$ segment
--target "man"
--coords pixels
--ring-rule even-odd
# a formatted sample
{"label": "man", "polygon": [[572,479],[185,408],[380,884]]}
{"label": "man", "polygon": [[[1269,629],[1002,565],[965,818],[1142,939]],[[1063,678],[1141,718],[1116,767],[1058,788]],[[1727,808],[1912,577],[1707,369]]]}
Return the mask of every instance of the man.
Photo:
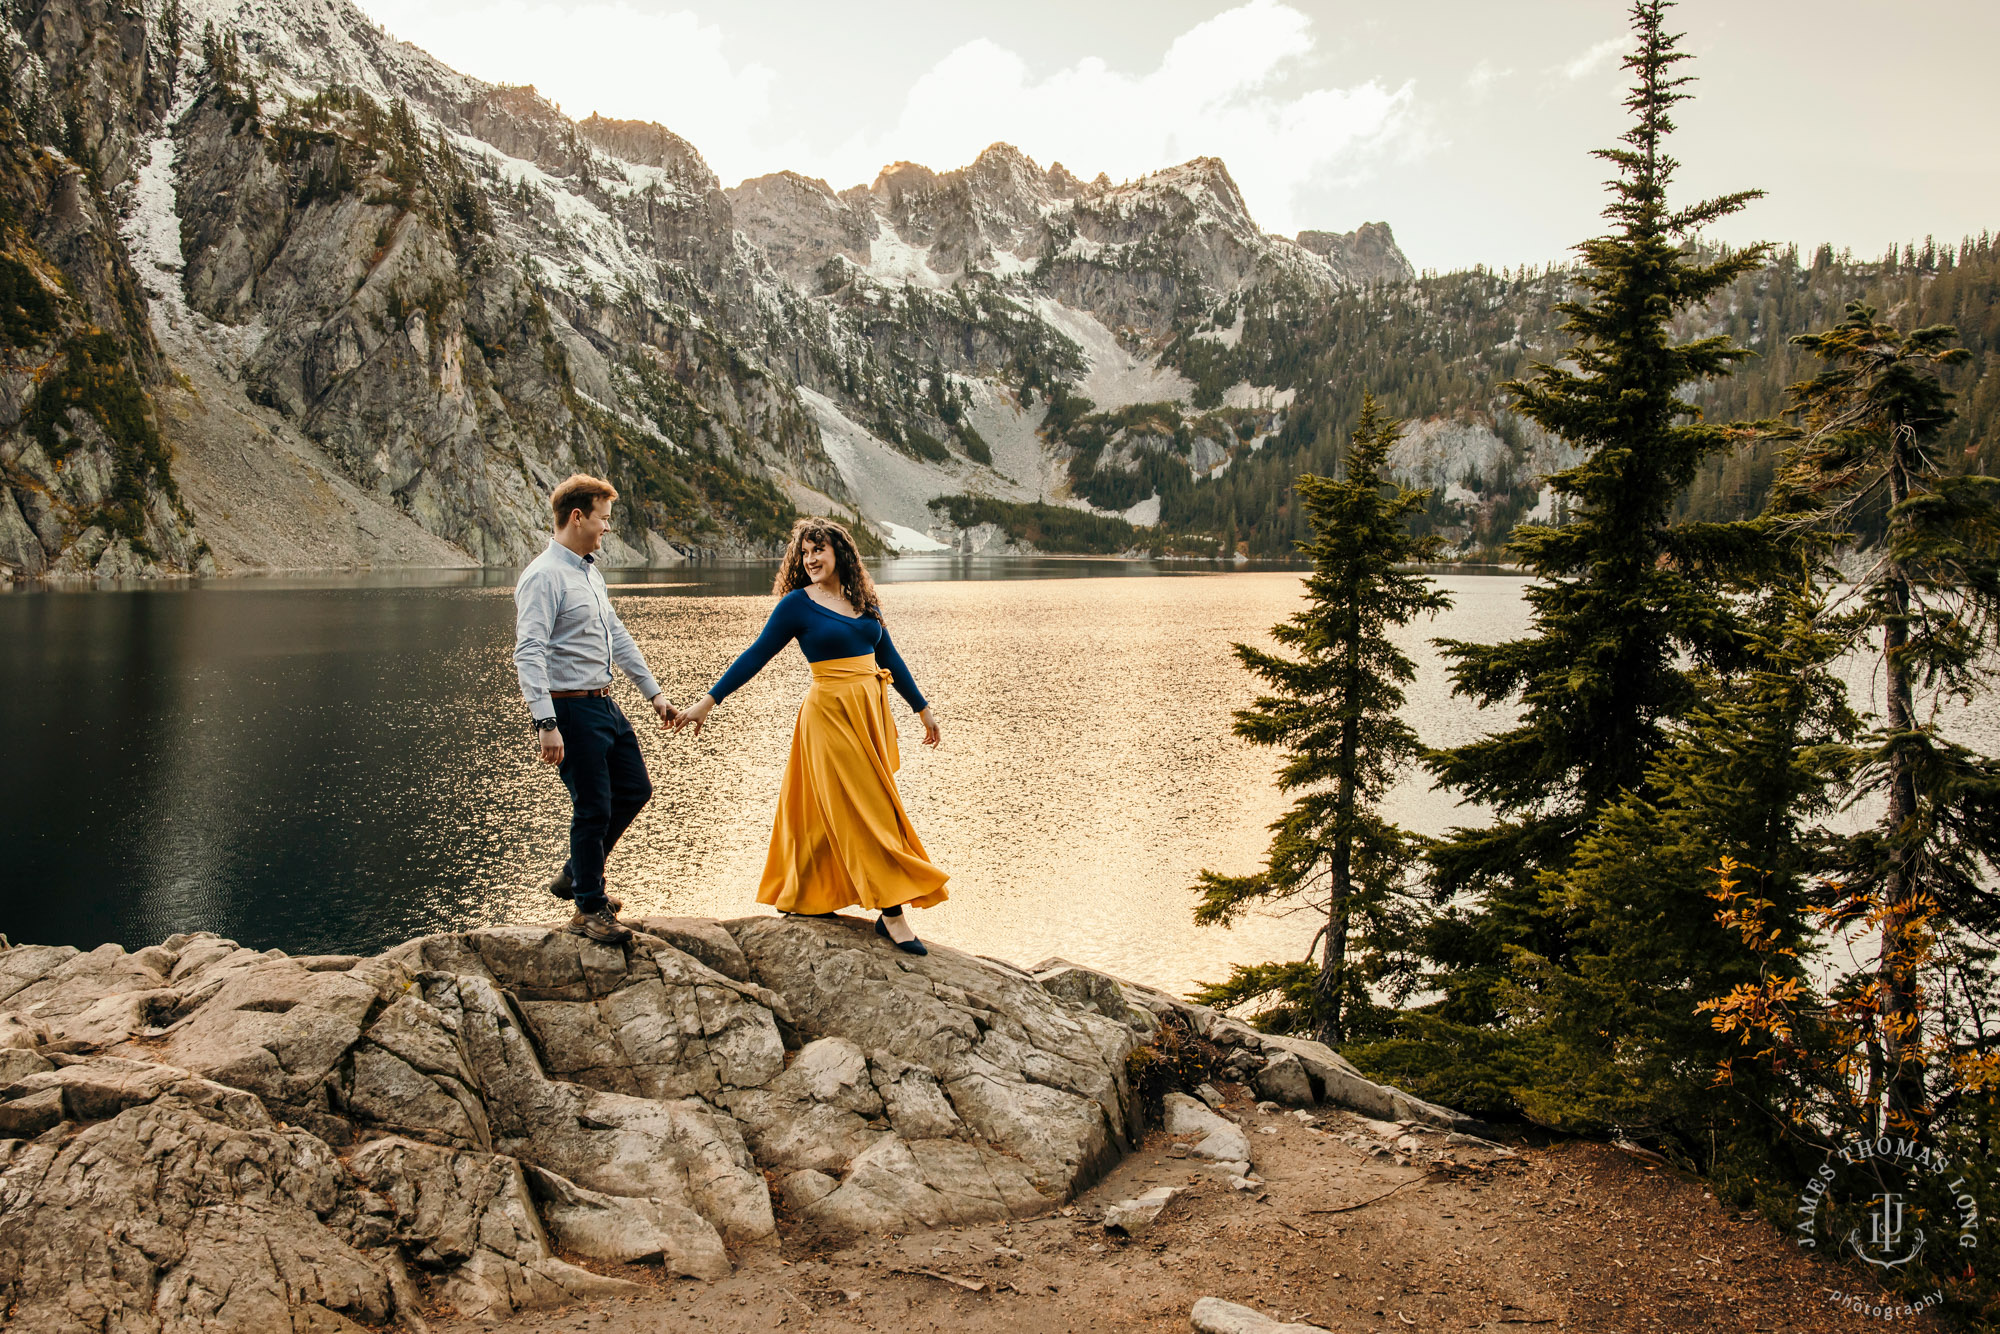
{"label": "man", "polygon": [[594,558],[610,525],[611,506],[619,494],[607,481],[577,473],[560,484],[550,496],[556,530],[550,545],[523,572],[516,584],[517,636],[514,654],[520,687],[538,733],[541,761],[555,765],[573,800],[569,861],[546,887],[558,897],[573,899],[575,910],[568,930],[600,942],[622,945],[632,935],[615,918],[623,903],[605,892],[605,858],[653,792],[634,731],[609,694],[614,662],[650,702],[665,727],[676,715],[613,607]]}

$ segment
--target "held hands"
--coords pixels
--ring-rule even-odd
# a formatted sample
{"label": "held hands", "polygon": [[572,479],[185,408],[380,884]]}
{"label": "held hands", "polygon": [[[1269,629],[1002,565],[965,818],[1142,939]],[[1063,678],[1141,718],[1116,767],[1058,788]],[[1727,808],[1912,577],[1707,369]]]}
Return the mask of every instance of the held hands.
{"label": "held hands", "polygon": [[[697,737],[701,734],[706,718],[716,705],[712,696],[704,693],[696,702],[684,708],[676,710],[658,701],[664,700],[664,694],[656,699],[656,707],[662,711],[663,723],[676,733],[691,725]],[[933,711],[927,707],[918,715],[926,730],[922,744],[933,747],[940,743],[941,733]]]}
{"label": "held hands", "polygon": [[662,690],[649,701],[659,718],[663,728],[668,728],[673,726],[677,713]]}
{"label": "held hands", "polygon": [[674,732],[678,733],[685,727],[691,725],[696,736],[700,735],[703,729],[705,719],[716,704],[711,695],[704,693],[696,702],[674,713],[669,724]]}

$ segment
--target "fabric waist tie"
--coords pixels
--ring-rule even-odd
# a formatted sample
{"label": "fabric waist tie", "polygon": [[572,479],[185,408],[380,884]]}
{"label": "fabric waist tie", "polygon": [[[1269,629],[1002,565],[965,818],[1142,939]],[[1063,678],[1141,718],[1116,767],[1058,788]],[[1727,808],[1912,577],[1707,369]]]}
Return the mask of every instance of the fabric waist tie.
{"label": "fabric waist tie", "polygon": [[873,677],[885,683],[893,679],[890,670],[879,667],[872,654],[815,661],[809,664],[815,684],[849,683]]}
{"label": "fabric waist tie", "polygon": [[879,666],[871,654],[817,661],[809,663],[813,677],[813,690],[867,689],[871,697],[869,701],[877,713],[891,771],[899,770],[900,760],[897,733],[889,706],[888,690],[893,678],[892,672]]}

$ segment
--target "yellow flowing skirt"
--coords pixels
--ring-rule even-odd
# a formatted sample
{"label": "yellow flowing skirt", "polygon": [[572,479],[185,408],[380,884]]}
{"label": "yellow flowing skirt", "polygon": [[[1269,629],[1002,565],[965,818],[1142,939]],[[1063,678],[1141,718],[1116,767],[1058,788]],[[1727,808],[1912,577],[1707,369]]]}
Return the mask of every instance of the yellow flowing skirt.
{"label": "yellow flowing skirt", "polygon": [[945,901],[947,874],[931,862],[900,800],[894,777],[901,763],[887,696],[890,673],[868,655],[811,662],[813,682],[800,708],[757,900],[786,912],[827,914],[855,904],[873,910],[907,903],[926,908]]}

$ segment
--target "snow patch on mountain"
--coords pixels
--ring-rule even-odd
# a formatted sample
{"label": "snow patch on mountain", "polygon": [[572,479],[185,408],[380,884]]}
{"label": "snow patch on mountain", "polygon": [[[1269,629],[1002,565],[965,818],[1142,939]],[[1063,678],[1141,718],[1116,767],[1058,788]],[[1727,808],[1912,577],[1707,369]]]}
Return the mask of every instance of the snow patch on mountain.
{"label": "snow patch on mountain", "polygon": [[168,134],[152,140],[147,161],[140,168],[130,190],[120,234],[150,300],[156,333],[187,319],[188,312],[179,276],[185,267],[174,174],[175,145]]}
{"label": "snow patch on mountain", "polygon": [[1158,492],[1123,511],[1121,517],[1135,526],[1150,527],[1158,524],[1160,517],[1162,500]]}
{"label": "snow patch on mountain", "polygon": [[857,497],[865,516],[880,523],[894,523],[918,530],[929,525],[934,517],[927,504],[933,498],[965,489],[949,465],[929,466],[905,455],[845,415],[838,404],[825,395],[801,385],[799,395],[819,426],[822,444],[850,493]]}
{"label": "snow patch on mountain", "polygon": [[1090,368],[1078,389],[1103,412],[1137,403],[1191,400],[1195,385],[1173,369],[1139,358],[1123,346],[1106,326],[1095,317],[1048,297],[1037,297],[1034,311],[1047,323],[1076,342],[1083,351]]}
{"label": "snow patch on mountain", "polygon": [[1232,325],[1223,329],[1205,329],[1196,331],[1193,336],[1198,339],[1217,343],[1225,347],[1234,348],[1240,343],[1246,324],[1246,314],[1239,309]]}
{"label": "snow patch on mountain", "polygon": [[870,240],[870,260],[864,271],[880,282],[910,284],[940,290],[947,285],[946,280],[933,269],[929,261],[930,247],[917,246],[905,241],[893,226],[883,223],[875,237]]}
{"label": "snow patch on mountain", "polygon": [[[220,324],[188,306],[182,284],[185,265],[182,224],[176,189],[176,146],[170,134],[161,134],[150,142],[148,155],[123,196],[119,232],[148,300],[148,311],[155,336],[172,355],[203,357],[234,379],[263,341],[267,331],[262,314],[241,325]],[[186,112],[192,99],[184,96],[166,122],[169,126]]]}
{"label": "snow patch on mountain", "polygon": [[1039,255],[1023,258],[1006,249],[996,248],[980,268],[1004,282],[1032,274],[1039,261]]}
{"label": "snow patch on mountain", "polygon": [[933,552],[953,549],[947,544],[936,540],[925,533],[887,520],[877,522],[884,531],[890,544],[899,552]]}
{"label": "snow patch on mountain", "polygon": [[1281,410],[1289,407],[1296,399],[1296,390],[1292,388],[1278,389],[1267,386],[1255,386],[1246,381],[1229,386],[1223,393],[1223,406],[1234,408],[1272,410]]}

